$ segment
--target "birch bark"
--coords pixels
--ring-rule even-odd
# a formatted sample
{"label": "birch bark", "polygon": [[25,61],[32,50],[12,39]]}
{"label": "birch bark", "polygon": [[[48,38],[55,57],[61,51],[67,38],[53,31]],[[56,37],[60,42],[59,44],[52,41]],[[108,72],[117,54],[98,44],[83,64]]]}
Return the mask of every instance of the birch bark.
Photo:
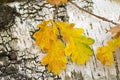
{"label": "birch bark", "polygon": [[[91,58],[89,62],[88,62],[84,65],[79,65],[79,66],[74,63],[68,63],[67,65],[67,69],[57,76],[56,76],[51,73],[47,72],[47,71],[46,67],[42,66],[41,66],[39,62],[44,55],[40,50],[35,44],[33,37],[32,39],[32,34],[37,30],[36,25],[45,19],[52,19],[54,16],[54,12],[55,8],[54,8],[48,4],[44,3],[46,2],[42,0],[34,0],[36,1],[31,1],[23,5],[23,3],[19,3],[15,2],[16,3],[7,4],[13,7],[15,6],[17,10],[17,11],[21,13],[21,18],[17,17],[16,16],[15,24],[9,29],[5,31],[1,31],[0,34],[0,48],[1,52],[2,50],[6,52],[15,51],[17,55],[17,62],[14,63],[8,60],[8,57],[2,57],[0,60],[0,80],[51,80],[120,80],[120,54],[119,56],[120,51],[119,49],[117,50],[115,56],[114,54],[115,59],[115,63],[111,66],[104,66],[97,60],[95,56],[96,52],[96,48],[100,46],[105,45],[107,41],[111,39],[113,35],[111,33],[107,33],[105,32],[115,25],[111,24],[113,23],[106,22],[88,14],[82,11],[81,11],[73,5],[69,3],[66,6],[60,7],[59,11],[56,17],[56,19],[67,21],[71,22],[76,24],[76,27],[80,27],[85,29],[85,35],[92,37],[95,41],[94,45],[91,46],[93,49],[95,53]],[[110,0],[74,0],[73,2],[82,7],[93,13],[101,16],[114,21],[120,23],[120,3]],[[21,20],[22,18],[22,22],[21,24]]]}

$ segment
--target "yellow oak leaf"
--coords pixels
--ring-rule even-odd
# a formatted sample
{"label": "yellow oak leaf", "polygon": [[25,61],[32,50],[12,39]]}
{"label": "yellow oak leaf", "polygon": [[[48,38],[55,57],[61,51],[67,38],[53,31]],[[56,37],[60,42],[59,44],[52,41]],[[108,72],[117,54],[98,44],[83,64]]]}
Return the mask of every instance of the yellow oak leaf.
{"label": "yellow oak leaf", "polygon": [[67,3],[67,0],[45,0],[52,5],[57,5],[57,6],[63,3]]}
{"label": "yellow oak leaf", "polygon": [[105,65],[107,62],[108,65],[112,65],[114,61],[113,54],[114,51],[116,51],[116,49],[120,47],[120,38],[116,38],[114,39],[113,39],[109,41],[108,41],[106,46],[99,47],[97,50],[97,52],[96,56],[98,60],[100,60],[103,65]]}
{"label": "yellow oak leaf", "polygon": [[71,24],[67,22],[56,22],[57,26],[60,30],[64,41],[67,42],[71,39],[70,38],[74,37],[75,38],[79,39],[81,34],[83,34],[84,30],[81,28],[74,28],[74,24],[72,22]]}
{"label": "yellow oak leaf", "polygon": [[85,64],[88,60],[89,62],[90,56],[94,55],[93,54],[93,50],[86,44],[80,42],[76,42],[74,51],[73,52],[71,55],[71,57],[72,61],[77,63],[78,64]]}
{"label": "yellow oak leaf", "polygon": [[58,37],[59,35],[59,31],[56,26],[56,24],[51,20],[47,20],[49,21],[44,21],[40,24],[37,26],[41,29],[39,30],[38,31],[34,33],[33,37],[35,38],[36,42],[36,44],[40,47],[42,51],[47,53],[47,55],[42,59],[41,64],[44,65],[48,65],[48,71],[50,71],[54,73],[55,74],[61,73],[60,72],[60,71],[66,68],[67,59],[64,53],[65,45]]}
{"label": "yellow oak leaf", "polygon": [[54,41],[54,42],[51,46],[50,50],[49,50],[47,55],[43,58],[41,62],[43,66],[44,65],[48,65],[48,71],[50,71],[54,73],[55,74],[59,74],[61,70],[66,69],[66,63],[68,62],[66,57],[64,53],[64,51],[65,45],[59,40],[58,40]]}
{"label": "yellow oak leaf", "polygon": [[[36,44],[40,47],[43,52],[47,52],[49,50],[54,39],[58,38],[57,37],[56,35],[58,35],[57,30],[56,32],[57,28],[56,29],[52,21],[50,20],[48,21],[44,21],[40,24],[37,26],[41,29],[40,30],[34,33],[33,38],[35,38],[36,42]],[[52,35],[51,36],[51,34],[52,34]]]}
{"label": "yellow oak leaf", "polygon": [[85,36],[84,36],[81,34],[85,31],[81,28],[74,28],[74,24],[70,24],[65,22],[56,22],[57,26],[60,30],[63,38],[63,41],[66,42],[66,46],[65,51],[66,56],[70,56],[71,54],[71,57],[72,61],[77,63],[78,64],[83,64],[87,61],[89,60],[89,56],[93,55],[93,51],[89,46],[89,44],[93,44],[94,42],[94,40]]}
{"label": "yellow oak leaf", "polygon": [[34,33],[33,38],[35,38],[36,42],[35,42],[41,49],[44,53],[47,53],[45,57],[44,56],[41,62],[42,65],[47,65],[48,67],[48,71],[53,72],[55,74],[59,74],[62,69],[63,71],[66,67],[67,62],[68,62],[67,58],[70,57],[72,61],[77,63],[78,64],[85,64],[89,59],[92,54],[93,56],[93,50],[88,46],[94,43],[94,40],[83,35],[84,30],[81,28],[74,28],[74,24],[73,23],[63,22],[55,21],[55,22],[52,20],[47,20],[49,21],[44,21],[40,24],[38,26],[39,30]]}
{"label": "yellow oak leaf", "polygon": [[100,60],[103,65],[105,65],[107,62],[108,65],[112,65],[114,61],[112,51],[111,52],[107,46],[102,46],[104,47],[99,47],[97,50],[97,55],[96,56],[98,60]]}
{"label": "yellow oak leaf", "polygon": [[71,40],[73,39],[69,40],[68,44],[66,45],[65,52],[66,56],[70,56],[75,50],[75,48],[76,48],[73,40]]}
{"label": "yellow oak leaf", "polygon": [[112,39],[112,40],[107,42],[107,43],[110,48],[108,48],[112,50],[110,51],[115,51],[116,49],[120,47],[120,38],[116,38]]}

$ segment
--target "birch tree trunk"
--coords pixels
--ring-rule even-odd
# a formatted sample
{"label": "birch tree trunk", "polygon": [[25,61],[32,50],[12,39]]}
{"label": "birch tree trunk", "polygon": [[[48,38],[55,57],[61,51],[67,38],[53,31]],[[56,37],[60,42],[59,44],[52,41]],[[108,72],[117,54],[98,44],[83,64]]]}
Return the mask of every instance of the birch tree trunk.
{"label": "birch tree trunk", "polygon": [[[110,40],[113,36],[111,33],[106,33],[106,31],[110,29],[112,27],[114,27],[114,24],[104,21],[93,16],[85,12],[80,10],[70,3],[66,3],[68,4],[59,8],[57,16],[54,13],[55,8],[48,4],[43,0],[31,0],[31,1],[20,3],[16,2],[8,4],[9,6],[16,7],[18,13],[19,11],[22,15],[19,17],[16,16],[15,20],[15,24],[9,28],[10,29],[0,31],[0,51],[1,49],[0,55],[1,56],[1,54],[6,55],[11,53],[15,53],[16,56],[17,54],[17,60],[10,60],[8,56],[1,57],[0,58],[0,80],[120,80],[120,54],[119,56],[120,51],[119,49],[117,50],[115,55],[114,56],[115,63],[111,66],[103,66],[96,58],[95,53],[96,55],[96,50],[97,48],[106,44],[106,41]],[[91,57],[89,62],[88,62],[84,65],[77,65],[74,63],[69,63],[67,64],[67,68],[66,70],[61,72],[58,76],[53,75],[52,73],[48,72],[46,67],[41,65],[40,61],[45,54],[41,52],[39,47],[35,45],[35,41],[32,37],[33,34],[37,29],[36,25],[42,21],[43,20],[53,19],[54,18],[63,21],[68,21],[76,24],[75,26],[77,27],[84,28],[85,32],[83,33],[88,36],[94,38],[95,42],[91,47],[93,48],[94,52],[94,56]],[[120,4],[113,0],[74,0],[73,2],[80,6],[81,7],[93,13],[106,18],[114,21],[120,23]]]}

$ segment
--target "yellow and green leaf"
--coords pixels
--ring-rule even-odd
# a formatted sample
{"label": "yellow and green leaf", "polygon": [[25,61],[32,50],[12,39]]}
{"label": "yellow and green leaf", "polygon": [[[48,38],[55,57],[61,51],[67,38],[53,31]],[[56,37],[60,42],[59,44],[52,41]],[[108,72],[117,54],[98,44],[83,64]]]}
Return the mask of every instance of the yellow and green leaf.
{"label": "yellow and green leaf", "polygon": [[77,63],[78,64],[83,64],[87,61],[88,61],[90,56],[93,55],[93,51],[89,46],[89,45],[94,43],[94,40],[85,36],[84,37],[82,33],[85,31],[81,28],[74,28],[74,24],[72,24],[64,22],[56,22],[57,25],[61,32],[63,37],[63,41],[67,43],[66,45],[65,52],[66,56],[70,56],[71,54],[71,57],[72,61]]}
{"label": "yellow and green leaf", "polygon": [[88,60],[89,62],[90,56],[94,55],[93,54],[93,50],[86,44],[80,42],[76,42],[75,47],[75,49],[71,55],[71,57],[72,61],[77,63],[78,64],[85,64]]}

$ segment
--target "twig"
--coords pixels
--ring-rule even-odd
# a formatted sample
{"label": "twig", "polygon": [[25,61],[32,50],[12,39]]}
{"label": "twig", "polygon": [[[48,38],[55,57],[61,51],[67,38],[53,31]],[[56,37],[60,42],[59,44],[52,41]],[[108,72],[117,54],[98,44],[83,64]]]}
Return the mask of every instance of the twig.
{"label": "twig", "polygon": [[98,18],[104,21],[110,22],[111,23],[115,25],[120,24],[116,22],[115,22],[112,20],[107,19],[103,17],[97,15],[86,10],[82,8],[73,2],[72,1],[68,1],[80,10],[84,11],[85,12]]}

